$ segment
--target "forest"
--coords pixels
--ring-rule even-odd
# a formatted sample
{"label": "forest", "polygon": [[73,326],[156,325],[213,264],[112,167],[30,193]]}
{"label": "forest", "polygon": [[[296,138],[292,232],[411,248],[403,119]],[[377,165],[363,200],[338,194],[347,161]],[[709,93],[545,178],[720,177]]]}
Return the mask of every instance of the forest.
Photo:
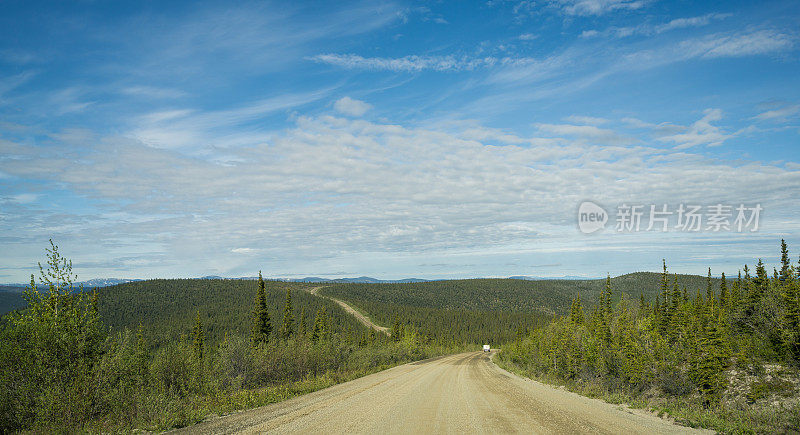
{"label": "forest", "polygon": [[0,323],[0,432],[26,431],[47,432],[116,432],[136,429],[162,430],[194,424],[209,416],[267,404],[326,387],[402,363],[464,350],[455,346],[441,346],[424,342],[410,326],[391,338],[360,325],[330,300],[311,296],[298,284],[258,281],[224,280],[159,280],[126,284],[94,291],[73,288],[72,264],[62,256],[54,244],[47,251],[47,268],[43,268],[38,285],[34,280],[24,295],[28,306],[5,315]]}
{"label": "forest", "polygon": [[[579,293],[584,299],[593,300],[604,290],[605,279],[578,280],[557,279],[535,280],[505,279],[466,279],[462,280],[447,280],[405,284],[384,283],[380,284],[336,284],[325,287],[320,293],[351,301],[368,301],[417,307],[440,308],[450,310],[521,312],[539,312],[545,314],[563,314],[568,311],[572,301]],[[638,298],[642,295],[650,301],[659,293],[661,276],[657,273],[647,272],[637,272],[611,278],[612,284],[619,292],[613,296],[617,301],[623,292],[628,297]],[[681,285],[694,289],[706,285],[706,278],[694,275],[677,275]],[[713,285],[719,285],[719,278],[711,278]]]}
{"label": "forest", "polygon": [[194,279],[163,279],[132,282],[94,290],[75,288],[71,264],[53,243],[47,250],[47,265],[23,294],[26,304],[0,318],[0,432],[27,431],[103,432],[168,429],[193,424],[207,417],[279,401],[400,364],[439,355],[477,349],[481,343],[502,349],[494,360],[508,370],[587,395],[667,413],[684,424],[732,433],[767,432],[800,430],[798,395],[800,388],[800,264],[792,264],[786,244],[781,244],[780,268],[769,273],[761,260],[732,278],[670,274],[664,262],[661,273],[640,272],[598,280],[555,280],[477,279],[395,284],[329,284],[318,294],[343,299],[392,332],[388,336],[365,327],[330,299],[310,294],[313,284],[259,280]]}
{"label": "forest", "polygon": [[631,403],[665,412],[689,425],[707,427],[723,432],[795,432],[800,430],[800,408],[798,404],[800,351],[800,264],[792,264],[786,243],[781,241],[780,268],[769,273],[760,259],[752,271],[747,265],[732,281],[724,279],[716,283],[709,278],[704,288],[688,291],[679,278],[669,274],[664,262],[659,294],[653,299],[641,298],[636,302],[624,297],[611,279],[607,279],[603,291],[587,305],[579,296],[573,299],[569,312],[529,335],[504,346],[499,359],[509,369],[548,382],[562,384],[580,393],[613,401]]}

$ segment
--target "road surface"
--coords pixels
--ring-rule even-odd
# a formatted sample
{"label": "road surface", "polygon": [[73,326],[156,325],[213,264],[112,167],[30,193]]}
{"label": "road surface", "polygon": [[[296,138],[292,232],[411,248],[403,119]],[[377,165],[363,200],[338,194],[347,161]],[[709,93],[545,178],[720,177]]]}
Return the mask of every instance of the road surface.
{"label": "road surface", "polygon": [[214,419],[180,430],[187,433],[415,433],[648,433],[686,433],[699,431],[676,425],[642,411],[628,409],[585,397],[511,374],[493,364],[488,353],[474,352],[447,356],[400,366],[286,401]]}
{"label": "road surface", "polygon": [[319,295],[318,291],[324,287],[314,287],[309,290],[310,293],[316,296],[323,297],[331,300],[335,302],[343,308],[347,312],[352,315],[363,324],[380,332],[390,335],[389,331],[387,327],[380,326],[374,323],[368,318],[348,304],[338,299],[326,296]]}

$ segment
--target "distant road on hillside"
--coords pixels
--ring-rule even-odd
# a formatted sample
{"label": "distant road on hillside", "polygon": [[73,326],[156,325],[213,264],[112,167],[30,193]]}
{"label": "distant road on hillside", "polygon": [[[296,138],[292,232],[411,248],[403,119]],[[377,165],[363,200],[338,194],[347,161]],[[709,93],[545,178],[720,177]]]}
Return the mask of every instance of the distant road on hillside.
{"label": "distant road on hillside", "polygon": [[374,323],[368,318],[361,313],[345,302],[341,300],[330,297],[318,295],[318,291],[324,287],[321,286],[319,287],[310,288],[309,292],[314,295],[327,298],[335,302],[343,308],[347,312],[352,315],[362,323],[366,326],[388,335],[389,331],[387,327],[380,326]]}

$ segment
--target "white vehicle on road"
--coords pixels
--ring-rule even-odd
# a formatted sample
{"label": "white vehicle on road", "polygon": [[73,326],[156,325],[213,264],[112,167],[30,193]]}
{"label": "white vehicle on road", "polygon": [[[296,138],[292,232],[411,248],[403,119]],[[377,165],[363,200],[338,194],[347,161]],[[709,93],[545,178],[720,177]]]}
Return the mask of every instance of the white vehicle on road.
{"label": "white vehicle on road", "polygon": [[483,346],[483,351],[486,352],[490,352],[491,348],[490,350],[490,345],[486,344],[484,345]]}

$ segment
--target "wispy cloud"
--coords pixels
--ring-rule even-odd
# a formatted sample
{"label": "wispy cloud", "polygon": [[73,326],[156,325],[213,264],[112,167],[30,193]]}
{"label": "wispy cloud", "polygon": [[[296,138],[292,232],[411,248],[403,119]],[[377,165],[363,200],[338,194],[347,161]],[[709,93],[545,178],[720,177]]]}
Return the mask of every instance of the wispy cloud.
{"label": "wispy cloud", "polygon": [[797,115],[800,111],[800,105],[786,105],[786,106],[771,110],[764,111],[752,118],[759,121],[784,121]]}
{"label": "wispy cloud", "polygon": [[591,38],[601,36],[606,37],[623,38],[638,35],[644,35],[649,36],[656,35],[677,29],[702,27],[710,24],[714,21],[718,21],[732,16],[732,14],[722,13],[711,13],[699,16],[673,19],[665,23],[655,25],[646,23],[635,26],[619,27],[612,27],[602,30],[586,30],[581,33],[581,38]]}
{"label": "wispy cloud", "polygon": [[[250,130],[235,130],[243,124],[255,121],[271,114],[299,107],[324,98],[331,92],[332,88],[294,94],[285,94],[266,98],[225,110],[203,111],[188,109],[179,109],[154,112],[142,115],[133,121],[129,135],[147,144],[161,148],[190,148],[196,150],[205,150],[215,147],[226,147],[234,145],[242,145],[258,141]],[[255,134],[263,140],[266,136]]]}
{"label": "wispy cloud", "polygon": [[[473,70],[505,62],[503,59],[492,57],[477,58],[473,57],[439,56],[426,56],[412,55],[396,58],[389,58],[373,57],[367,58],[353,54],[320,54],[309,58],[310,60],[350,69],[362,69],[378,71],[415,72],[426,70],[441,71],[454,71]],[[505,63],[511,60],[506,58]]]}
{"label": "wispy cloud", "polygon": [[22,73],[16,74],[9,77],[4,77],[0,82],[0,99],[2,99],[4,95],[26,83],[37,74],[33,71],[27,71]]}
{"label": "wispy cloud", "polygon": [[734,134],[725,133],[721,128],[712,124],[712,122],[719,121],[723,118],[723,114],[721,110],[717,109],[707,109],[703,112],[704,116],[699,120],[686,127],[671,125],[659,125],[655,130],[658,135],[658,140],[665,142],[670,142],[674,143],[676,149],[684,149],[700,145],[712,146],[719,146],[725,141],[734,136]]}
{"label": "wispy cloud", "polygon": [[186,92],[176,89],[162,88],[150,86],[130,86],[132,87],[127,87],[121,90],[123,94],[132,96],[159,99],[174,99],[186,96]]}
{"label": "wispy cloud", "polygon": [[683,41],[678,47],[685,52],[684,57],[689,58],[697,57],[707,59],[725,57],[739,57],[780,53],[793,49],[796,43],[796,36],[770,29],[764,29],[739,33],[710,35],[706,37]]}
{"label": "wispy cloud", "polygon": [[357,117],[362,115],[372,108],[371,105],[363,101],[353,99],[346,96],[334,102],[334,109],[340,113],[351,116]]}
{"label": "wispy cloud", "polygon": [[594,143],[617,144],[621,145],[630,144],[637,142],[634,138],[622,135],[613,130],[600,128],[593,125],[554,124],[544,124],[540,123],[535,125],[540,132],[549,134],[587,139]]}
{"label": "wispy cloud", "polygon": [[651,1],[647,0],[551,0],[547,3],[531,0],[524,0],[517,3],[513,9],[515,14],[532,14],[539,10],[544,6],[554,8],[566,15],[587,16],[598,16],[608,14],[616,11],[635,10],[640,9],[647,5]]}

